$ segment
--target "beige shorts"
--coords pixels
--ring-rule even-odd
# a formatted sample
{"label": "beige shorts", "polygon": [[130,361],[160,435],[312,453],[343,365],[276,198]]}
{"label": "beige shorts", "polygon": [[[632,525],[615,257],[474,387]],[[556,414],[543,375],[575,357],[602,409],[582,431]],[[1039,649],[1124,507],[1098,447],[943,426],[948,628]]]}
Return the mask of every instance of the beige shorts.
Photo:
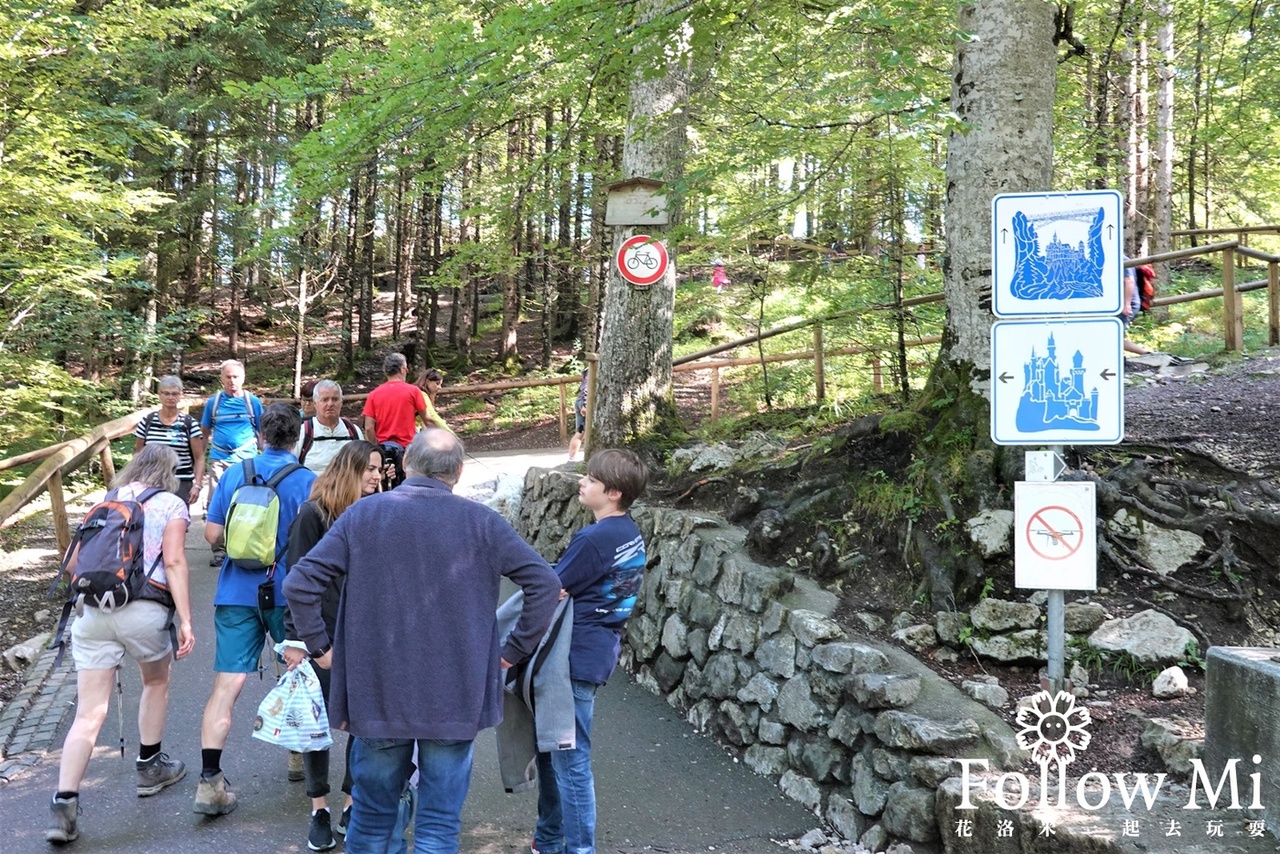
{"label": "beige shorts", "polygon": [[168,628],[169,608],[155,601],[139,600],[108,614],[90,606],[84,606],[82,614],[75,619],[71,632],[73,659],[78,670],[112,669],[121,664],[126,653],[140,663],[156,661],[170,654],[172,647]]}

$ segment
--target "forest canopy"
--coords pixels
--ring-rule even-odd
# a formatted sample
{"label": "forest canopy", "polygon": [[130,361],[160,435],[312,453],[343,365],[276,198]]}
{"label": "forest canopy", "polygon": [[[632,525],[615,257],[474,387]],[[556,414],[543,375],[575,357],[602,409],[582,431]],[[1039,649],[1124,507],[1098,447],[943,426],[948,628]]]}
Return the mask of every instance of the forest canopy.
{"label": "forest canopy", "polygon": [[[95,0],[15,3],[0,10],[0,356],[31,380],[57,372],[67,388],[110,380],[112,396],[139,401],[153,377],[182,369],[185,351],[211,335],[237,355],[250,316],[293,333],[299,377],[307,336],[338,313],[347,367],[373,346],[374,294],[394,294],[393,332],[418,335],[420,365],[445,349],[460,360],[535,361],[549,368],[554,344],[593,349],[611,247],[603,221],[604,187],[620,177],[625,128],[645,125],[628,111],[631,81],[658,76],[676,53],[689,70],[684,163],[670,191],[682,199],[683,216],[674,233],[681,265],[766,256],[778,237],[874,258],[945,248],[946,136],[963,126],[950,107],[953,53],[962,39],[955,2],[672,0],[641,17],[633,4],[578,0],[456,2],[376,0]],[[1280,133],[1280,9],[1273,3],[1195,0],[1081,0],[1058,8],[1053,190],[1113,187],[1125,193],[1128,251],[1136,255],[1169,249],[1171,229],[1273,222],[1280,197],[1274,170]],[[814,313],[884,300],[873,264],[866,276],[810,265]],[[484,294],[501,295],[503,331],[497,353],[475,351],[476,307]],[[538,320],[538,351],[521,353],[513,329],[524,317]]]}

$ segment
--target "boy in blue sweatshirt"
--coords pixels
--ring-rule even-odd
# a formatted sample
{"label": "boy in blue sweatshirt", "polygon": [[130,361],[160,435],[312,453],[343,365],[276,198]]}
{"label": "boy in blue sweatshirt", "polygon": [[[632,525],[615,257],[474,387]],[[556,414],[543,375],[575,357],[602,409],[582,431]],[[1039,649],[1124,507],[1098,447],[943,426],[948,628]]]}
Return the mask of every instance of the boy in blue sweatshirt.
{"label": "boy in blue sweatshirt", "polygon": [[591,736],[595,691],[606,682],[618,662],[621,632],[634,607],[646,562],[645,546],[640,532],[627,510],[644,491],[649,473],[637,454],[623,450],[604,450],[590,457],[586,474],[579,482],[579,502],[594,514],[595,522],[576,532],[555,568],[564,591],[574,599],[574,616],[569,665],[575,709],[576,748],[538,754],[537,767],[539,782],[538,819],[533,848],[534,854],[595,854],[596,807],[591,759]]}

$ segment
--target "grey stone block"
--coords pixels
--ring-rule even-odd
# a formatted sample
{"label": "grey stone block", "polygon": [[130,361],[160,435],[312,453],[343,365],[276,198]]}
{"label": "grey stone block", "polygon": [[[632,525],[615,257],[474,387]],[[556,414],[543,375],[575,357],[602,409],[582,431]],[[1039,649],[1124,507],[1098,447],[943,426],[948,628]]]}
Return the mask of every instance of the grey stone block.
{"label": "grey stone block", "polygon": [[1010,601],[988,598],[970,610],[970,617],[975,628],[983,632],[996,632],[1011,629],[1033,629],[1038,627],[1040,612],[1039,608],[1031,603]]}
{"label": "grey stone block", "polygon": [[790,678],[795,675],[796,638],[789,633],[774,636],[759,645],[755,653],[755,658],[760,667],[774,675],[784,678]]}
{"label": "grey stone block", "polygon": [[871,754],[872,767],[879,776],[892,782],[903,781],[911,777],[910,757],[905,754],[881,748],[874,748]]}
{"label": "grey stone block", "polygon": [[827,731],[829,736],[839,742],[851,748],[857,747],[862,740],[863,732],[859,724],[860,710],[853,706],[847,705],[840,708],[837,712]]}
{"label": "grey stone block", "polygon": [[828,798],[826,817],[828,823],[844,840],[857,841],[865,831],[867,824],[866,819],[849,799],[833,795]]}
{"label": "grey stone block", "polygon": [[761,742],[771,745],[785,745],[787,738],[788,727],[778,722],[767,718],[762,718],[758,726],[758,737]]}
{"label": "grey stone block", "polygon": [[743,760],[745,765],[756,774],[768,777],[778,777],[788,770],[788,762],[785,749],[781,747],[772,747],[757,743],[748,747],[744,754]]}
{"label": "grey stone block", "polygon": [[935,628],[938,638],[944,643],[952,645],[958,645],[963,632],[970,624],[969,614],[962,612],[950,612],[945,611],[936,613],[935,622]]}
{"label": "grey stone block", "polygon": [[811,648],[826,641],[844,638],[844,633],[838,623],[816,612],[805,610],[793,610],[788,617],[788,626],[801,644]]}
{"label": "grey stone block", "polygon": [[756,673],[737,694],[738,700],[757,704],[763,711],[767,712],[771,709],[779,691],[778,683],[763,673]]}
{"label": "grey stone block", "polygon": [[847,642],[822,643],[814,647],[811,654],[812,663],[832,673],[847,674],[854,658],[855,644]]}
{"label": "grey stone block", "polygon": [[850,680],[848,688],[862,709],[901,708],[913,704],[920,694],[921,684],[919,677],[888,674],[857,674]]}
{"label": "grey stone block", "polygon": [[788,680],[782,687],[776,701],[776,712],[780,720],[804,732],[809,732],[826,726],[830,721],[830,715],[814,700],[808,678],[804,674]]}
{"label": "grey stone block", "polygon": [[787,754],[791,767],[819,783],[834,783],[846,774],[847,759],[845,751],[839,746],[823,735],[796,735],[787,743]]}
{"label": "grey stone block", "polygon": [[673,613],[667,619],[663,627],[661,635],[661,645],[672,658],[683,659],[689,655],[688,639],[689,629],[681,616],[677,613]]}
{"label": "grey stone block", "polygon": [[727,741],[738,746],[749,746],[755,742],[759,716],[759,711],[749,712],[737,703],[726,700],[720,704],[715,720],[715,725]]}
{"label": "grey stone block", "polygon": [[976,745],[981,735],[981,730],[975,721],[968,719],[950,722],[935,721],[896,710],[882,712],[876,719],[875,734],[887,746],[918,752],[951,755],[956,755]]}
{"label": "grey stone block", "polygon": [[803,776],[792,770],[784,772],[779,782],[779,787],[786,796],[798,802],[810,810],[818,810],[821,805],[821,789],[814,781]]}
{"label": "grey stone block", "polygon": [[891,834],[918,842],[932,842],[939,838],[935,814],[933,791],[898,781],[890,787],[881,819],[884,828]]}

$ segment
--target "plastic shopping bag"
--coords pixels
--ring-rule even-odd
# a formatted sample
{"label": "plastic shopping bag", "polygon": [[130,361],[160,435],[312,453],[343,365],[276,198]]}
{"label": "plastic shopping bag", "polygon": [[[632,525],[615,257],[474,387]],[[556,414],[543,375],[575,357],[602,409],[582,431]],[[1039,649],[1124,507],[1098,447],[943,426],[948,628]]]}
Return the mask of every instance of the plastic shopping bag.
{"label": "plastic shopping bag", "polygon": [[301,663],[294,670],[286,671],[261,703],[254,724],[253,737],[297,752],[314,751],[329,748],[333,743],[323,696],[317,677],[309,660]]}

